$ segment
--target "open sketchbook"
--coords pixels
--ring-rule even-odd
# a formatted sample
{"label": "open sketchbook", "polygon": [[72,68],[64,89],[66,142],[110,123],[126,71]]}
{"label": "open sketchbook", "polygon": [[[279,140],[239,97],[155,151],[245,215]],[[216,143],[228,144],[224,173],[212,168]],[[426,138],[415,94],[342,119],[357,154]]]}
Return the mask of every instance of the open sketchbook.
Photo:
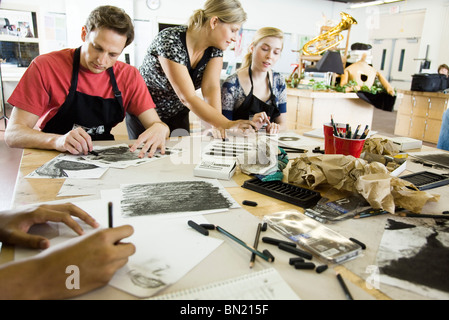
{"label": "open sketchbook", "polygon": [[242,276],[197,287],[176,292],[149,298],[151,300],[298,300],[299,298],[274,268],[269,268],[257,272],[246,274]]}

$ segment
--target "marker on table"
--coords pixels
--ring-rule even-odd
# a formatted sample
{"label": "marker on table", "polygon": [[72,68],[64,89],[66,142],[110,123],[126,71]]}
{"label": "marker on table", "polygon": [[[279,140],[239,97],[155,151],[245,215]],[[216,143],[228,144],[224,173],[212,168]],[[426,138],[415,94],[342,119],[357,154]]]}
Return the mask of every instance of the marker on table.
{"label": "marker on table", "polygon": [[108,202],[108,224],[109,228],[113,228],[113,204],[112,202]]}
{"label": "marker on table", "polygon": [[336,276],[343,290],[345,295],[348,300],[353,300],[353,298],[343,279],[339,273],[338,272]]}

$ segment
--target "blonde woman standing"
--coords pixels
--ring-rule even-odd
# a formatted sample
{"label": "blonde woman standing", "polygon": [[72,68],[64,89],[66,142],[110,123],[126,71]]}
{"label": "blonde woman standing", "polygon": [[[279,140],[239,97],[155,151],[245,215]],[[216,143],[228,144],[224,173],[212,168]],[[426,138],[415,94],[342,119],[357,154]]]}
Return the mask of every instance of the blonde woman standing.
{"label": "blonde woman standing", "polygon": [[258,128],[265,124],[267,133],[277,133],[282,130],[286,129],[286,102],[287,98],[285,81],[283,76],[279,73],[271,70],[280,57],[283,47],[283,32],[276,28],[270,27],[266,27],[258,30],[255,35],[247,54],[244,58],[242,67],[234,74],[228,77],[222,86],[222,112],[229,120],[246,119],[252,119]]}
{"label": "blonde woman standing", "polygon": [[[231,43],[236,41],[236,36],[246,18],[246,14],[238,0],[207,0],[204,5],[204,9],[196,10],[190,18],[187,26],[178,26],[164,29],[155,38],[149,48],[140,70],[155,104],[159,116],[169,127],[171,132],[177,129],[176,135],[188,135],[190,131],[189,116],[190,111],[194,112],[199,118],[216,127],[224,138],[226,129],[237,127],[241,129],[250,129],[254,124],[249,121],[230,121],[221,114],[220,77],[223,61],[223,52]],[[144,127],[135,116],[127,115],[128,134],[131,140],[136,138]],[[204,100],[197,96],[195,91],[201,88]]]}

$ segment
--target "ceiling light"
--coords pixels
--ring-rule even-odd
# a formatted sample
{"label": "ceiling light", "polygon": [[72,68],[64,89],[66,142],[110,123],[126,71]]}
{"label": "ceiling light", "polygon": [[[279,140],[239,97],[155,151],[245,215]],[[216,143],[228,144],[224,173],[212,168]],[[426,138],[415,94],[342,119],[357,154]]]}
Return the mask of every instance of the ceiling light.
{"label": "ceiling light", "polygon": [[360,8],[370,6],[380,5],[390,3],[402,1],[404,0],[380,0],[378,1],[373,1],[361,3],[355,4],[350,6],[351,9]]}

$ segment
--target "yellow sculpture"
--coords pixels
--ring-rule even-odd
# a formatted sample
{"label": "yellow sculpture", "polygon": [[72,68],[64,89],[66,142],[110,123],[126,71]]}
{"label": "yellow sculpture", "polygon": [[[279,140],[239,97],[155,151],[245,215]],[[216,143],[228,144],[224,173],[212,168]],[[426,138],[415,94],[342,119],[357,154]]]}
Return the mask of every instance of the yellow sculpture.
{"label": "yellow sculpture", "polygon": [[341,18],[342,19],[340,23],[326,32],[319,35],[308,42],[303,46],[302,50],[305,55],[319,55],[324,52],[338,45],[343,39],[343,35],[340,33],[345,30],[349,30],[353,24],[357,24],[357,21],[351,16],[343,12],[340,12]]}

